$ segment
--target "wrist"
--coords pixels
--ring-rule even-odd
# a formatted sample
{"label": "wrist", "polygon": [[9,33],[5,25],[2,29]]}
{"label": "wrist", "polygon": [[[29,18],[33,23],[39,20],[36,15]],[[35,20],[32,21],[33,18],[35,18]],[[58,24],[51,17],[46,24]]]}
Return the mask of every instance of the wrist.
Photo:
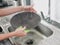
{"label": "wrist", "polygon": [[24,6],[20,6],[17,8],[21,11],[24,11],[25,7],[24,9]]}
{"label": "wrist", "polygon": [[9,33],[12,35],[10,36],[16,36],[15,30],[14,32]]}
{"label": "wrist", "polygon": [[17,32],[15,31],[11,33],[14,35],[12,36],[17,36]]}

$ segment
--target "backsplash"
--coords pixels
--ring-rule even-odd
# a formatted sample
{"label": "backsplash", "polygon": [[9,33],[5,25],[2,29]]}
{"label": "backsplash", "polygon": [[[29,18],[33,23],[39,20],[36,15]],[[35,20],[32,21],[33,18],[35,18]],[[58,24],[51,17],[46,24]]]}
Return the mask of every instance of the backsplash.
{"label": "backsplash", "polygon": [[44,1],[46,0],[33,0],[33,4],[35,9],[36,9],[38,13],[41,13],[42,10],[44,14],[44,16],[48,16],[48,6],[49,0]]}
{"label": "backsplash", "polygon": [[51,19],[59,23],[60,23],[60,0],[51,0],[51,16],[50,14]]}

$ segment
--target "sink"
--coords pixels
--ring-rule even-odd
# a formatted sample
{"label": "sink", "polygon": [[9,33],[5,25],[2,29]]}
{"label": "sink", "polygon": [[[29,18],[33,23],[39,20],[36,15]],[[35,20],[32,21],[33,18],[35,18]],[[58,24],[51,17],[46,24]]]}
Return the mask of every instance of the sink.
{"label": "sink", "polygon": [[[15,37],[9,38],[10,42],[15,45],[38,45],[40,41],[44,40],[46,36],[46,38],[48,38],[53,35],[53,31],[51,29],[40,23],[39,25],[32,29],[30,29],[30,31],[26,36],[22,37]],[[2,28],[5,33],[8,33],[14,31],[14,30],[11,26],[10,21],[9,23],[10,19],[8,18],[6,19],[8,19],[7,21],[4,17],[3,20],[0,21],[1,25]],[[10,17],[10,16],[9,15],[9,17]],[[4,24],[4,22],[5,22],[5,23]],[[7,22],[8,22],[8,23],[7,24]]]}
{"label": "sink", "polygon": [[52,35],[53,33],[53,31],[49,28],[40,23],[37,27],[33,28],[35,29],[41,33],[45,36],[48,37]]}
{"label": "sink", "polygon": [[[26,36],[22,37],[15,37],[9,38],[9,39],[12,44],[19,45],[38,45],[40,41],[45,39],[46,36],[47,38],[51,36],[52,36],[53,32],[51,29],[40,23],[39,25],[32,29],[30,29],[30,31]],[[7,33],[14,31],[15,30],[11,27],[10,22],[8,25],[8,23],[4,25],[2,25],[2,27],[4,32]]]}
{"label": "sink", "polygon": [[[33,29],[33,30],[37,31],[43,35],[47,37],[51,36],[53,33],[53,31],[51,29],[40,23],[40,24]],[[15,30],[11,27],[8,28],[8,29],[10,32]]]}
{"label": "sink", "polygon": [[[44,38],[40,32],[39,32],[35,29],[30,29],[30,30],[29,34],[28,32],[26,36],[22,37],[14,37],[15,41],[14,39],[16,45],[38,45],[39,41],[43,40]],[[11,30],[13,30],[10,26],[8,29],[11,33]]]}
{"label": "sink", "polygon": [[[39,25],[34,28],[35,29],[30,29],[30,31],[26,36],[22,37],[14,37],[15,44],[18,45],[38,45],[39,41],[43,40],[44,39],[46,38],[44,37],[50,37],[53,33],[53,31],[49,28],[43,25],[44,24],[39,24]],[[11,32],[15,30],[11,27],[8,28],[9,32]]]}

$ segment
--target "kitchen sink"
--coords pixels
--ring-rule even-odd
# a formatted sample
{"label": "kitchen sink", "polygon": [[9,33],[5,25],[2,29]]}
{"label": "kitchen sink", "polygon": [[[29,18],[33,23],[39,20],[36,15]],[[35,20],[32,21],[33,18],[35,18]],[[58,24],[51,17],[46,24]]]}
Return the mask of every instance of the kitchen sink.
{"label": "kitchen sink", "polygon": [[[45,39],[46,36],[47,38],[51,36],[53,33],[53,31],[49,28],[40,23],[40,24],[33,29],[30,29],[30,31],[26,36],[22,37],[15,37],[13,38],[16,45],[38,45],[38,44],[41,40]],[[15,30],[10,26],[9,28],[8,26],[8,31],[11,32]]]}
{"label": "kitchen sink", "polygon": [[[53,32],[51,29],[40,23],[39,25],[32,29],[30,29],[30,31],[26,36],[22,37],[15,37],[9,38],[10,42],[14,45],[38,45],[40,41],[44,40],[44,39],[49,37],[52,36]],[[2,21],[1,26],[3,30],[4,33],[8,33],[14,31],[16,31],[10,26],[12,25],[8,22],[9,23],[4,23],[4,21]]]}
{"label": "kitchen sink", "polygon": [[[28,32],[26,36],[22,37],[14,37],[15,41],[14,39],[16,45],[38,45],[39,41],[43,40],[44,38],[40,32],[39,32],[35,29],[30,29],[30,30],[29,34]],[[11,33],[11,30],[13,30],[15,29],[12,29],[10,26],[8,29]]]}
{"label": "kitchen sink", "polygon": [[37,27],[35,27],[36,30],[42,34],[47,37],[51,36],[53,33],[53,31],[49,28],[40,23]]}

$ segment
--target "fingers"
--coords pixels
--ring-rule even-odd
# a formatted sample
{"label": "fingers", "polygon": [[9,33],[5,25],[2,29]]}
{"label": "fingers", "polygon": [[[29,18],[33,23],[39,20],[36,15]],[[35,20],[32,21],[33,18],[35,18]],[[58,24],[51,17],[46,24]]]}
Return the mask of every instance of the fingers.
{"label": "fingers", "polygon": [[19,28],[19,29],[24,30],[26,29],[26,26],[22,27],[21,25]]}
{"label": "fingers", "polygon": [[36,13],[37,11],[33,9],[30,11]]}
{"label": "fingers", "polygon": [[24,26],[23,29],[24,31],[26,28],[26,26]]}
{"label": "fingers", "polygon": [[22,26],[19,27],[15,30],[23,30],[23,32],[26,28],[26,26],[22,27]]}
{"label": "fingers", "polygon": [[30,5],[32,6],[24,6],[23,12],[24,11],[29,12],[33,12],[36,13],[37,11],[32,7],[35,5]]}
{"label": "fingers", "polygon": [[32,7],[35,5],[31,5],[31,12],[36,12],[34,13],[38,12]]}
{"label": "fingers", "polygon": [[28,33],[25,32],[26,26],[23,27],[21,26],[19,27],[14,31],[16,37],[17,36],[21,36],[21,37],[26,35]]}
{"label": "fingers", "polygon": [[36,13],[37,12],[33,7],[33,5],[32,5],[28,7],[28,11]]}

